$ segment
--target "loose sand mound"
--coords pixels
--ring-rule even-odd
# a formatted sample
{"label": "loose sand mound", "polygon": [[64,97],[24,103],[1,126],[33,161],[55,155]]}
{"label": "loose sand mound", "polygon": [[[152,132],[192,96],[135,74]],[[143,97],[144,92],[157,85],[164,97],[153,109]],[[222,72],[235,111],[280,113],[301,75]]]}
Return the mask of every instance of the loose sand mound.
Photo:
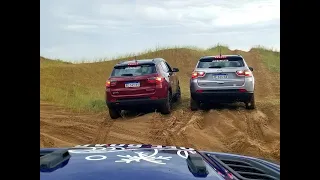
{"label": "loose sand mound", "polygon": [[[280,85],[279,81],[280,77],[279,73],[271,73],[262,61],[261,55],[253,50],[247,53],[241,52],[244,56],[250,66],[254,67],[254,73],[256,80],[256,93],[257,109],[253,111],[246,110],[242,104],[221,105],[210,110],[193,112],[189,110],[187,92],[182,98],[182,102],[175,105],[172,114],[165,116],[157,113],[137,114],[125,114],[123,119],[111,120],[108,115],[108,112],[90,113],[76,113],[61,106],[45,101],[40,102],[41,107],[40,112],[40,147],[53,147],[72,146],[76,144],[99,143],[143,143],[184,146],[197,148],[203,150],[228,152],[261,157],[278,161],[280,161]],[[181,75],[182,83],[185,87],[181,89],[187,89],[187,79],[192,68],[186,68],[185,75]]]}

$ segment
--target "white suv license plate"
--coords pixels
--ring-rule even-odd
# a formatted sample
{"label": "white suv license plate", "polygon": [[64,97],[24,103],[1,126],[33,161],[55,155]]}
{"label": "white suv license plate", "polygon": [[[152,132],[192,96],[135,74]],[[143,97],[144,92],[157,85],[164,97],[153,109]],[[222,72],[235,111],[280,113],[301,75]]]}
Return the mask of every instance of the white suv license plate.
{"label": "white suv license plate", "polygon": [[228,75],[215,75],[214,74],[213,79],[228,79]]}
{"label": "white suv license plate", "polygon": [[140,83],[138,82],[136,83],[126,83],[125,86],[126,88],[135,87],[140,87]]}

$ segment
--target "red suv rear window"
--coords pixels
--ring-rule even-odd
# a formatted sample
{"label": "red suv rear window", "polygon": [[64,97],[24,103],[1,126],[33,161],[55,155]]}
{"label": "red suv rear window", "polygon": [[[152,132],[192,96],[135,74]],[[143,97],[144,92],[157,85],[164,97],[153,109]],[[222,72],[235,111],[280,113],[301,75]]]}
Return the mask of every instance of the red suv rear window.
{"label": "red suv rear window", "polygon": [[156,73],[156,69],[154,64],[140,64],[142,65],[127,66],[129,65],[119,66],[114,67],[113,71],[111,75],[111,76],[115,77],[126,76],[139,76]]}

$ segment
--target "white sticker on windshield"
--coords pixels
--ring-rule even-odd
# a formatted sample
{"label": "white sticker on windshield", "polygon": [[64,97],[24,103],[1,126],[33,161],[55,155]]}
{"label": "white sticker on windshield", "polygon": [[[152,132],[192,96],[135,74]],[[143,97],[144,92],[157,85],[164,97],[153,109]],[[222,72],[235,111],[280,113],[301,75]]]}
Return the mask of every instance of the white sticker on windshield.
{"label": "white sticker on windshield", "polygon": [[102,160],[107,159],[107,156],[101,155],[90,155],[92,156],[88,156],[84,159],[89,160]]}
{"label": "white sticker on windshield", "polygon": [[[139,149],[149,149],[156,150],[157,154],[160,150],[176,150],[176,154],[180,157],[186,159],[187,159],[189,154],[196,154],[196,151],[192,148],[181,147],[173,146],[153,145],[133,144],[88,144],[84,145],[78,145],[74,147],[69,149],[69,153],[91,154],[100,154],[111,153],[129,151],[139,151]],[[94,155],[93,157],[97,156],[96,159],[89,156],[89,159],[96,160],[103,160],[102,155],[100,159],[98,156],[100,156],[100,155]],[[152,155],[152,158],[154,158],[154,155]],[[140,160],[145,160],[140,158]],[[135,159],[132,161],[136,161]],[[142,157],[145,155],[141,156]]]}
{"label": "white sticker on windshield", "polygon": [[127,151],[128,151],[128,150],[122,147],[82,147],[84,148],[78,147],[74,147],[76,148],[68,149],[69,153],[77,153],[92,154],[103,153],[110,152]]}
{"label": "white sticker on windshield", "polygon": [[185,159],[187,159],[190,152],[192,154],[196,154],[196,152],[194,151],[188,151],[178,150],[177,153],[177,155]]}
{"label": "white sticker on windshield", "polygon": [[123,158],[114,162],[121,162],[130,163],[134,161],[139,162],[142,160],[145,161],[152,163],[159,164],[167,164],[161,160],[170,160],[172,157],[167,156],[169,157],[157,156],[159,157],[155,156],[158,154],[158,149],[154,149],[154,153],[150,155],[149,155],[144,152],[134,152],[139,156],[134,156],[128,155],[124,156],[122,155],[118,155],[116,156]]}

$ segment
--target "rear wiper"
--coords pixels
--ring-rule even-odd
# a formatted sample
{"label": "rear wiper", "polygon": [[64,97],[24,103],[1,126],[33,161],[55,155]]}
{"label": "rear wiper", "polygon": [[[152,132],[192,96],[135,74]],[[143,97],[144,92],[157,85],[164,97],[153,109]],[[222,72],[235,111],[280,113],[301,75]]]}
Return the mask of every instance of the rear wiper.
{"label": "rear wiper", "polygon": [[133,74],[123,74],[120,76],[133,76]]}
{"label": "rear wiper", "polygon": [[223,68],[220,66],[211,66],[208,68]]}

